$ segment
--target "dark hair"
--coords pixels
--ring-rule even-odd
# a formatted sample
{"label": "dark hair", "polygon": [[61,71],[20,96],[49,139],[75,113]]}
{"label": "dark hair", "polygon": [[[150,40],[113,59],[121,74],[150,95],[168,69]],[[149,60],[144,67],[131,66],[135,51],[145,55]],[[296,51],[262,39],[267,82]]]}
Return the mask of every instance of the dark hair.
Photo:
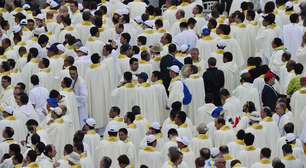
{"label": "dark hair", "polygon": [[99,31],[98,27],[92,27],[91,26],[90,31],[91,36],[95,36]]}
{"label": "dark hair", "polygon": [[21,150],[20,145],[16,144],[10,144],[9,146],[9,150],[13,152],[15,153],[13,154],[17,154],[21,152]]}
{"label": "dark hair", "polygon": [[131,120],[132,124],[134,122],[135,118],[135,114],[132,112],[127,112],[126,115],[127,118]]}
{"label": "dark hair", "polygon": [[284,130],[286,133],[286,134],[290,133],[294,133],[294,124],[290,122],[284,125]]}
{"label": "dark hair", "polygon": [[45,67],[49,67],[50,63],[49,59],[45,58],[42,58],[41,60],[43,64]]}
{"label": "dark hair", "polygon": [[[41,154],[44,152],[46,147],[44,143],[42,142],[38,142],[35,147],[35,151],[38,152],[36,153],[40,155]],[[47,154],[46,156],[48,156]]]}
{"label": "dark hair", "polygon": [[226,89],[225,90],[224,88],[220,90],[220,95],[223,96],[230,96],[230,92]]}
{"label": "dark hair", "polygon": [[101,56],[97,53],[95,53],[91,55],[91,60],[93,64],[98,64],[100,62]]}
{"label": "dark hair", "polygon": [[139,36],[137,39],[142,45],[146,45],[147,41],[147,37],[143,36]]}
{"label": "dark hair", "polygon": [[29,150],[27,154],[27,158],[29,158],[31,162],[35,162],[37,157],[37,155],[35,151],[33,150]]}
{"label": "dark hair", "polygon": [[161,72],[159,71],[153,71],[152,74],[156,77],[158,78],[156,79],[161,79]]}
{"label": "dark hair", "polygon": [[288,153],[293,153],[293,150],[291,145],[289,144],[284,144],[282,147],[282,148],[283,153],[290,154]]}
{"label": "dark hair", "polygon": [[119,164],[123,164],[128,165],[130,164],[130,161],[127,155],[123,154],[124,155],[120,155],[117,160],[118,160]]}
{"label": "dark hair", "polygon": [[271,150],[268,148],[262,148],[261,151],[261,155],[265,157],[266,158],[270,158],[271,156]]}
{"label": "dark hair", "polygon": [[111,111],[116,112],[119,116],[120,112],[120,108],[116,106],[112,106],[110,110]]}
{"label": "dark hair", "polygon": [[31,76],[31,82],[34,86],[39,84],[39,77],[38,76],[34,74],[34,75]]}
{"label": "dark hair", "polygon": [[187,116],[185,112],[183,111],[179,111],[181,112],[176,113],[176,115],[180,120],[182,123],[185,123]]}
{"label": "dark hair", "polygon": [[68,77],[64,77],[63,79],[63,83],[64,83],[66,87],[70,87],[72,84],[72,79]]}
{"label": "dark hair", "polygon": [[246,146],[250,146],[253,145],[255,137],[254,136],[252,133],[246,133],[244,137],[244,141]]}
{"label": "dark hair", "polygon": [[10,84],[11,82],[11,77],[7,76],[2,76],[2,80],[7,80]]}
{"label": "dark hair", "polygon": [[122,33],[121,36],[122,37],[127,40],[127,43],[129,43],[131,39],[131,37],[129,33]]}
{"label": "dark hair", "polygon": [[11,127],[6,127],[5,126],[4,131],[7,135],[9,138],[13,137],[14,133],[14,129]]}
{"label": "dark hair", "polygon": [[217,61],[216,58],[212,57],[211,56],[208,60],[208,65],[212,66],[216,66]]}
{"label": "dark hair", "polygon": [[303,66],[301,63],[296,63],[298,64],[295,64],[294,70],[296,74],[302,74],[303,72],[304,67]]}
{"label": "dark hair", "polygon": [[66,144],[64,147],[64,151],[68,154],[72,153],[73,151],[73,146],[70,144]]}
{"label": "dark hair", "polygon": [[245,131],[242,129],[238,131],[236,135],[236,138],[240,140],[244,140],[245,135]]}
{"label": "dark hair", "polygon": [[138,62],[138,59],[133,57],[131,58],[130,58],[129,63],[131,66],[134,62]]}
{"label": "dark hair", "polygon": [[127,135],[128,135],[128,130],[125,128],[120,128],[118,132],[121,132]]}
{"label": "dark hair", "polygon": [[170,44],[168,47],[168,52],[171,53],[175,53],[177,50],[177,48],[175,44]]}
{"label": "dark hair", "polygon": [[176,129],[174,128],[172,128],[168,130],[168,137],[169,139],[170,135],[174,135],[178,136],[178,133]]}
{"label": "dark hair", "polygon": [[293,23],[298,23],[299,21],[299,15],[295,13],[294,13],[290,15],[290,22]]}
{"label": "dark hair", "polygon": [[23,104],[27,104],[29,100],[29,98],[27,94],[25,93],[21,93],[19,94],[20,98],[20,102]]}
{"label": "dark hair", "polygon": [[78,142],[80,143],[75,143],[74,146],[74,148],[78,151],[82,152],[83,154],[84,150],[84,146],[82,142]]}
{"label": "dark hair", "polygon": [[227,59],[227,60],[231,62],[233,60],[233,56],[231,52],[224,52],[223,57]]}
{"label": "dark hair", "polygon": [[132,112],[136,115],[141,114],[141,110],[140,106],[136,105],[135,104],[132,108]]}

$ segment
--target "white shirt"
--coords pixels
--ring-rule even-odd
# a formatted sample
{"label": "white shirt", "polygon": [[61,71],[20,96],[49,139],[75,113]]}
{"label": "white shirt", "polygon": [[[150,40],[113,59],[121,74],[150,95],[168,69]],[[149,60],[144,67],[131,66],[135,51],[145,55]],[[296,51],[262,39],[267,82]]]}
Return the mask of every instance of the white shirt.
{"label": "white shirt", "polygon": [[35,111],[39,114],[43,112],[46,108],[47,100],[49,96],[49,93],[47,89],[43,87],[37,85],[32,89],[30,90],[29,95],[30,102],[34,105]]}

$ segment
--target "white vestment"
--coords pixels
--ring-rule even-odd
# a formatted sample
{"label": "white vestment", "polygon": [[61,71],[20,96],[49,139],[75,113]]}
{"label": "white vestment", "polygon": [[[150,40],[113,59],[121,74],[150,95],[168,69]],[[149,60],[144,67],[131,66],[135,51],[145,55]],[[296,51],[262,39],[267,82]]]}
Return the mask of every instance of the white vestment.
{"label": "white vestment", "polygon": [[208,137],[209,136],[205,134],[202,134],[198,135],[194,138],[192,139],[190,147],[192,151],[196,152],[195,155],[197,157],[201,156],[199,155],[201,154],[197,151],[199,151],[203,148],[209,148],[209,149],[213,147],[212,144],[212,140]]}
{"label": "white vestment", "polygon": [[69,116],[73,123],[73,129],[76,130],[80,129],[81,128],[80,123],[79,113],[77,107],[77,102],[76,97],[72,90],[70,89],[62,89],[64,90],[59,93],[62,95],[63,95],[65,100],[64,103],[66,105],[67,109],[67,116]]}
{"label": "white vestment", "polygon": [[209,104],[205,104],[199,108],[198,109],[197,113],[196,114],[195,123],[193,124],[197,125],[203,122],[203,123],[207,124],[214,121],[214,119],[211,115],[212,111],[217,107],[212,103],[207,103]]}
{"label": "white vestment", "polygon": [[110,98],[111,94],[112,87],[111,86],[111,77],[106,66],[99,64],[92,64],[90,68],[87,71],[87,73],[85,77],[85,81],[87,81],[88,89],[88,101],[90,116],[94,118],[95,118],[97,124],[96,127],[99,128],[105,126],[107,123],[107,114],[111,106]]}
{"label": "white vestment", "polygon": [[49,92],[46,88],[39,86],[34,86],[34,88],[30,90],[29,95],[29,99],[31,103],[32,103],[39,118],[39,122],[40,120],[41,122],[47,113],[46,104],[47,106],[47,100],[49,97]]}
{"label": "white vestment", "polygon": [[258,148],[262,148],[267,146],[266,139],[266,128],[261,125],[260,125],[256,123],[252,124],[254,125],[248,127],[245,131],[247,133],[251,133],[253,134],[255,138],[254,142],[254,146]]}
{"label": "white vestment", "polygon": [[257,148],[253,146],[248,146],[246,147],[242,150],[239,152],[238,157],[238,158],[242,163],[244,165],[247,167],[250,167],[255,163],[260,160],[260,149]]}
{"label": "white vestment", "polygon": [[233,119],[233,121],[236,117],[241,116],[243,107],[242,107],[243,105],[241,101],[237,98],[234,96],[233,96],[229,97],[229,98],[225,100],[225,102],[223,106],[223,108],[225,112],[225,116],[226,116]]}
{"label": "white vestment", "polygon": [[112,105],[114,106],[118,106],[123,113],[122,114],[123,116],[126,112],[130,111],[133,106],[136,105],[137,91],[137,90],[134,84],[130,83],[128,83],[123,86],[120,87],[113,90],[111,95]]}
{"label": "white vestment", "polygon": [[[10,116],[5,118],[1,120],[0,121],[0,131],[3,132],[3,129],[4,131],[5,127],[9,127],[13,128],[14,132],[13,139],[14,139],[19,142],[23,140],[25,140],[24,139],[26,135],[26,128],[24,124],[14,116]],[[2,136],[0,137],[0,141],[2,141],[4,140]]]}
{"label": "white vestment", "polygon": [[198,48],[201,59],[203,59],[206,64],[208,59],[210,56],[211,58],[211,53],[215,51],[217,44],[216,40],[209,36],[205,37],[203,37],[197,41],[196,49],[197,48]]}
{"label": "white vestment", "polygon": [[198,108],[202,106],[205,102],[205,95],[204,86],[204,82],[202,78],[199,74],[192,74],[194,75],[190,75],[190,77],[184,80],[184,82],[188,88],[192,96],[192,100],[190,104],[187,106],[187,110],[186,111],[189,116],[194,123],[195,121],[198,116],[196,115],[197,113]]}
{"label": "white vestment", "polygon": [[230,92],[234,90],[239,84],[239,76],[237,75],[239,72],[239,68],[236,64],[236,63],[232,61],[223,64],[218,68],[223,71],[224,75],[224,88],[227,88]]}
{"label": "white vestment", "polygon": [[162,166],[163,160],[161,152],[157,151],[156,150],[154,147],[149,146],[145,147],[145,148],[140,150],[138,156],[138,166],[145,165],[149,166],[153,168],[160,168]]}
{"label": "white vestment", "polygon": [[215,138],[214,136],[215,146],[220,146],[228,144],[230,142],[234,141],[235,139],[235,134],[234,132],[229,126],[225,125],[224,126],[215,132]]}
{"label": "white vestment", "polygon": [[[301,88],[301,89],[297,91],[292,95],[290,104],[291,108],[294,117],[295,129],[296,127],[295,132],[297,132],[299,135],[301,132],[303,127],[304,121],[300,119],[304,119],[306,117],[304,117],[301,115],[303,110],[305,106],[305,102],[304,101],[306,98],[306,88]],[[300,117],[302,116],[302,118]]]}
{"label": "white vestment", "polygon": [[[253,84],[246,82],[245,82],[240,85],[233,91],[233,95],[238,98],[239,98],[241,102],[243,105],[248,101],[250,101],[254,103],[255,104],[255,108],[259,110],[261,106],[260,107],[260,102],[259,93],[257,89],[257,88],[254,87]],[[247,93],[249,94],[244,94]]]}
{"label": "white vestment", "polygon": [[303,26],[302,26],[298,24],[294,24],[290,23],[291,24],[284,25],[283,28],[283,39],[284,45],[292,55],[292,58],[290,59],[296,60],[296,55],[297,51],[302,43],[303,35],[304,35],[304,31]]}

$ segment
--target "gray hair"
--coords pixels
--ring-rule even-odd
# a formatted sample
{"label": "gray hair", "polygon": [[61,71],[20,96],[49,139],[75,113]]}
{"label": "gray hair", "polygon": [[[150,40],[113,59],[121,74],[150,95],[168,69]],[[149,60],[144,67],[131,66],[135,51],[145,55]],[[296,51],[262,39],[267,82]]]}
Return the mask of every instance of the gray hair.
{"label": "gray hair", "polygon": [[200,134],[206,134],[208,130],[208,129],[205,123],[200,123],[197,127],[197,132]]}

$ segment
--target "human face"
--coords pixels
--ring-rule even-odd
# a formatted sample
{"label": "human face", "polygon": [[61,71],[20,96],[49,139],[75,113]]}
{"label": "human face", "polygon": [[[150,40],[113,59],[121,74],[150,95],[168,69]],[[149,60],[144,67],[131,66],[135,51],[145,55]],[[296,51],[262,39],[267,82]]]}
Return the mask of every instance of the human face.
{"label": "human face", "polygon": [[78,75],[78,72],[75,70],[69,70],[70,77],[73,79],[76,79]]}
{"label": "human face", "polygon": [[153,74],[151,76],[151,80],[152,82],[156,82],[158,80],[156,76]]}
{"label": "human face", "polygon": [[198,60],[199,58],[199,52],[195,50],[192,50],[190,53],[192,60]]}
{"label": "human face", "polygon": [[10,82],[8,80],[4,79],[2,79],[1,82],[2,87],[5,89],[10,85]]}
{"label": "human face", "polygon": [[171,78],[175,78],[177,76],[176,73],[170,70],[169,73],[169,74]]}
{"label": "human face", "polygon": [[78,8],[73,2],[70,6],[70,9],[73,13],[77,11],[78,9]]}
{"label": "human face", "polygon": [[18,106],[21,106],[22,104],[20,100],[20,96],[15,96],[15,101]]}
{"label": "human face", "polygon": [[139,63],[140,62],[136,61],[131,64],[130,65],[131,70],[133,71],[137,71],[137,70],[139,67]]}
{"label": "human face", "polygon": [[122,132],[119,132],[119,139],[122,141],[126,141],[128,137],[128,135]]}
{"label": "human face", "polygon": [[52,150],[50,154],[50,155],[53,159],[55,157],[57,153],[54,145],[52,145]]}
{"label": "human face", "polygon": [[275,108],[275,112],[280,116],[284,114],[285,114],[285,110],[282,108],[280,104],[277,104]]}

